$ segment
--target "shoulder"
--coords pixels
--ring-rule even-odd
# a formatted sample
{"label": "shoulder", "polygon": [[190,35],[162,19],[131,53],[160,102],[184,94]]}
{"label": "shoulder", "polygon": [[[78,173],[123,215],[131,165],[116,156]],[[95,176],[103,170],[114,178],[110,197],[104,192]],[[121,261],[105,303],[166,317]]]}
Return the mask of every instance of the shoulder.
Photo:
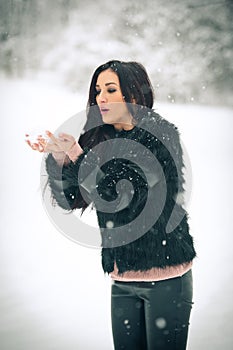
{"label": "shoulder", "polygon": [[164,118],[159,114],[152,109],[148,109],[142,112],[144,113],[141,115],[137,126],[145,131],[142,136],[150,141],[149,142],[154,140],[159,141],[160,146],[165,146],[169,149],[172,149],[176,151],[177,148],[180,148],[180,133],[176,125]]}

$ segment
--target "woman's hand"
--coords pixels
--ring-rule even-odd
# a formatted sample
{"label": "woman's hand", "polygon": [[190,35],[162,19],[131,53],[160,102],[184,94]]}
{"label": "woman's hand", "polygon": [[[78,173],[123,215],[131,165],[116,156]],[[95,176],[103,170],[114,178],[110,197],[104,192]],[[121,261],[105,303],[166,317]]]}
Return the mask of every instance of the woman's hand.
{"label": "woman's hand", "polygon": [[46,135],[49,137],[49,141],[44,138],[45,137],[39,136],[37,138],[37,142],[31,142],[28,138],[26,141],[29,146],[34,150],[41,152],[45,152],[52,153],[53,156],[58,163],[63,163],[64,161],[68,162],[68,156],[74,162],[83,151],[79,144],[78,144],[73,136],[68,134],[62,133],[59,134],[59,137],[55,137],[50,131],[46,131]]}

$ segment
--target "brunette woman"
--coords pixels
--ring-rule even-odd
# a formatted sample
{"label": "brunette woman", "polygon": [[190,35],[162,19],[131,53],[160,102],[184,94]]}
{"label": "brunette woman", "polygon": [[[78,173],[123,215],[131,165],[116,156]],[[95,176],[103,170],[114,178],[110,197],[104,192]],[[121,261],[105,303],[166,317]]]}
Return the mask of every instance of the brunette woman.
{"label": "brunette woman", "polygon": [[33,149],[49,153],[46,159],[46,166],[49,184],[53,198],[59,206],[66,210],[85,209],[91,203],[95,206],[102,240],[102,269],[112,277],[112,297],[111,308],[113,337],[115,349],[139,350],[186,350],[190,314],[192,306],[192,263],[196,254],[193,244],[193,239],[189,232],[188,217],[180,199],[184,191],[183,156],[177,127],[156,113],[153,109],[154,100],[152,87],[145,68],[137,62],[125,62],[114,60],[101,65],[95,70],[90,85],[86,125],[77,143],[72,135],[60,134],[58,138],[48,131],[50,142],[46,143],[43,138],[39,138],[37,143],[28,143]]}

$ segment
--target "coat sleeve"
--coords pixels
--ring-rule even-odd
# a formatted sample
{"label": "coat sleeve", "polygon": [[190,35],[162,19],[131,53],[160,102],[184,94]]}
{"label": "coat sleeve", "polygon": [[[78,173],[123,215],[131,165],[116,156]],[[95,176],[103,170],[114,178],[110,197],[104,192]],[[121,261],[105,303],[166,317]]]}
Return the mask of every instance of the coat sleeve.
{"label": "coat sleeve", "polygon": [[48,174],[48,183],[51,190],[52,197],[60,207],[66,210],[71,210],[86,207],[91,203],[91,192],[96,186],[96,182],[102,173],[98,165],[98,158],[89,148],[84,148],[84,151],[75,162],[71,162],[67,165],[59,166],[51,154],[49,154],[45,161],[47,174]]}
{"label": "coat sleeve", "polygon": [[181,145],[180,136],[179,132],[177,127],[170,123],[163,135],[162,144],[158,156],[160,160],[160,164],[162,165],[164,173],[168,187],[169,192],[171,191],[172,196],[185,191],[183,186],[185,181],[184,179],[184,175],[183,171],[185,167],[183,157],[183,150]]}

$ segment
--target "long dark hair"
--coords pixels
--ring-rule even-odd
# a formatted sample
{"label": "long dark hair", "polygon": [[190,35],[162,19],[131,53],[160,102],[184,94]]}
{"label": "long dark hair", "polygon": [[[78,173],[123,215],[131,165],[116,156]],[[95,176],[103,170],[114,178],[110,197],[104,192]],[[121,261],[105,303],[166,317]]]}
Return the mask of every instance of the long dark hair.
{"label": "long dark hair", "polygon": [[83,130],[84,131],[79,140],[80,146],[91,148],[103,141],[109,138],[113,127],[112,125],[104,124],[96,100],[97,93],[96,92],[96,84],[99,74],[105,70],[110,69],[118,75],[121,91],[130,113],[133,117],[134,121],[137,122],[137,114],[135,106],[132,104],[132,100],[136,101],[136,106],[143,106],[147,108],[153,108],[154,96],[152,85],[145,69],[143,65],[137,62],[131,61],[127,62],[116,60],[111,60],[99,66],[94,72],[90,83],[89,96],[87,106],[87,120]]}

